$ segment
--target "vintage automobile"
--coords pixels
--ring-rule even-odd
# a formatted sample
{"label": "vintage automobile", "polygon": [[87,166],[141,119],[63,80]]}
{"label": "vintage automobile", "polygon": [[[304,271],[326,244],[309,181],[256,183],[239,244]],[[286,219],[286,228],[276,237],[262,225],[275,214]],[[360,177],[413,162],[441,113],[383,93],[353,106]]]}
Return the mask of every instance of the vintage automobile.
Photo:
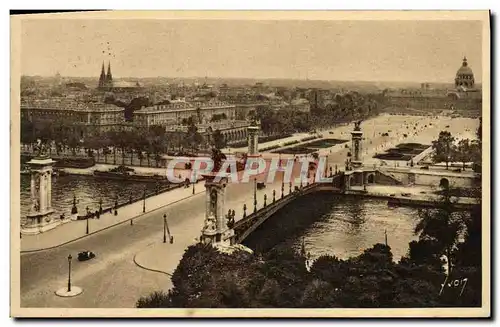
{"label": "vintage automobile", "polygon": [[401,193],[402,196],[406,197],[410,197],[411,195],[411,193]]}
{"label": "vintage automobile", "polygon": [[93,252],[89,251],[83,251],[79,253],[78,254],[78,260],[81,261],[86,261],[95,258],[95,254]]}
{"label": "vintage automobile", "polygon": [[258,182],[257,185],[257,189],[264,189],[266,186],[264,182]]}

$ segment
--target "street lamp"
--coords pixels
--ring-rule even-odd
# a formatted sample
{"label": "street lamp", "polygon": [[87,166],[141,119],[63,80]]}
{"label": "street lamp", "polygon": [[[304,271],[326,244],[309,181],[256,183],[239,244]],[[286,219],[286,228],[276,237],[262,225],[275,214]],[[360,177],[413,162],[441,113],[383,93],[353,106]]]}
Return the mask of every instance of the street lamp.
{"label": "street lamp", "polygon": [[76,196],[74,193],[73,200],[73,205],[71,210],[71,214],[77,214],[77,210],[78,212],[76,205]]}
{"label": "street lamp", "polygon": [[146,190],[144,187],[143,194],[143,213],[145,213],[146,209]]}
{"label": "street lamp", "polygon": [[86,234],[89,234],[89,218],[87,215],[86,220]]}
{"label": "street lamp", "polygon": [[193,181],[192,185],[193,185],[192,189],[192,193],[193,195],[195,194],[195,190],[196,176],[196,172],[194,172]]}
{"label": "street lamp", "polygon": [[164,214],[163,217],[164,223],[163,228],[164,226],[163,231],[164,231],[163,238],[163,243],[166,243],[166,223],[167,225],[166,217],[167,219],[166,214]]}
{"label": "street lamp", "polygon": [[71,262],[72,258],[71,253],[68,257],[68,263],[69,267],[68,272],[68,287],[67,289],[68,293],[71,292]]}

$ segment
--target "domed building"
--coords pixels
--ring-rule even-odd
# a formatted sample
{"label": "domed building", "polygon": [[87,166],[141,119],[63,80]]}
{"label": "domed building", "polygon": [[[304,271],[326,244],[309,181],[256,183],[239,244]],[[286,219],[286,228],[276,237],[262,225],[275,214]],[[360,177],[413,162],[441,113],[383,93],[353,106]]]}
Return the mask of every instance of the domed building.
{"label": "domed building", "polygon": [[467,59],[468,58],[464,57],[462,65],[458,70],[456,74],[455,81],[455,87],[460,88],[460,87],[469,88],[469,89],[474,88],[475,81],[474,79],[474,75],[471,68],[468,66]]}

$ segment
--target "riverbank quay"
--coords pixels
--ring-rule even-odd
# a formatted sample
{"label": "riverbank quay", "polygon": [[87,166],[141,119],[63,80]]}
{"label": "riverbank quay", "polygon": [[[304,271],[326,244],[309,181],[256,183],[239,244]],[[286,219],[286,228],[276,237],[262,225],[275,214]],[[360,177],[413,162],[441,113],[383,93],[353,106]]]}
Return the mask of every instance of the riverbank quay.
{"label": "riverbank quay", "polygon": [[[432,208],[436,207],[436,203],[442,199],[442,195],[436,193],[439,188],[423,186],[407,186],[373,185],[364,187],[360,186],[352,186],[350,190],[344,192],[342,193],[348,196],[374,198],[387,200],[389,206],[405,206],[423,208]],[[468,197],[455,197],[453,196],[451,200],[458,210],[468,210],[477,204],[477,199]]]}

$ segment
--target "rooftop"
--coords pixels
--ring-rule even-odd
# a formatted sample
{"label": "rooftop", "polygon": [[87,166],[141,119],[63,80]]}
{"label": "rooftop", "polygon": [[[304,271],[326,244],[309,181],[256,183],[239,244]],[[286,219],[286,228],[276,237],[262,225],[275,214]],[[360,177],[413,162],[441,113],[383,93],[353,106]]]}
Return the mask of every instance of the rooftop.
{"label": "rooftop", "polygon": [[54,110],[61,110],[84,111],[123,111],[124,109],[111,104],[107,104],[99,102],[79,102],[74,100],[68,99],[62,98],[64,99],[31,99],[27,100],[23,99],[21,101],[21,109],[36,109],[45,110],[49,109]]}

